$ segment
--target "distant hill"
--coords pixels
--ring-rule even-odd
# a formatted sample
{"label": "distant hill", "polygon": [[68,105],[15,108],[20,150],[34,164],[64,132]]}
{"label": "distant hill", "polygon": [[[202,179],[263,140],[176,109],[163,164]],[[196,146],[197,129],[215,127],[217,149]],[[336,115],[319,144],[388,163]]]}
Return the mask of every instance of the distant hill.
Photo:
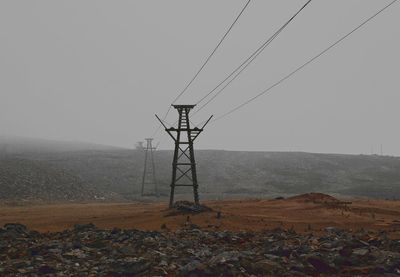
{"label": "distant hill", "polygon": [[[208,150],[196,151],[201,197],[206,198],[271,197],[292,195],[311,192],[318,192],[331,194],[380,198],[400,198],[400,158],[396,157],[369,155],[318,154],[295,152],[251,152]],[[28,151],[20,150],[0,156],[1,164],[0,179],[5,181],[0,183],[1,188],[7,186],[7,191],[13,191],[10,185],[20,174],[12,168],[27,168],[26,185],[30,182],[32,186],[38,186],[42,179],[36,177],[34,172],[41,171],[40,176],[59,176],[46,184],[48,190],[52,190],[52,186],[58,187],[55,191],[60,191],[59,199],[64,198],[63,184],[78,184],[70,188],[85,194],[89,190],[90,200],[94,194],[102,192],[108,198],[122,197],[130,199],[139,197],[144,155],[143,151],[105,147],[101,149],[89,149],[79,150],[75,146],[72,151],[62,150],[68,147],[57,147],[51,151],[57,143],[48,146],[42,141],[44,151],[35,151],[34,146]],[[171,176],[172,151],[156,151],[157,178],[162,195],[168,196]],[[179,189],[178,193],[191,193],[191,191]]]}
{"label": "distant hill", "polygon": [[76,151],[95,150],[114,150],[119,148],[115,147],[83,142],[65,141],[57,141],[34,138],[29,138],[13,136],[0,136],[0,155],[8,154],[11,155],[19,154],[36,153],[43,153],[66,152]]}
{"label": "distant hill", "polygon": [[50,202],[55,201],[59,202],[82,201],[90,201],[108,199],[112,198],[116,195],[107,191],[107,195],[87,180],[81,179],[78,174],[60,166],[46,158],[40,159],[36,158],[40,156],[44,158],[47,154],[51,156],[84,151],[115,150],[117,147],[106,146],[88,143],[76,142],[65,142],[31,138],[3,136],[0,136],[0,200],[7,201],[41,201]]}
{"label": "distant hill", "polygon": [[225,193],[238,194],[243,193],[258,194],[290,195],[311,192],[321,192],[334,194],[386,198],[400,197],[400,158],[379,156],[359,155],[321,154],[287,152],[241,152],[219,151],[205,151],[199,153],[199,171],[208,173],[201,178],[208,184],[220,183]]}
{"label": "distant hill", "polygon": [[33,201],[56,202],[85,201],[93,201],[103,199],[105,194],[92,185],[82,180],[76,175],[65,170],[61,169],[49,162],[18,159],[2,159],[0,162],[0,200],[7,201]]}

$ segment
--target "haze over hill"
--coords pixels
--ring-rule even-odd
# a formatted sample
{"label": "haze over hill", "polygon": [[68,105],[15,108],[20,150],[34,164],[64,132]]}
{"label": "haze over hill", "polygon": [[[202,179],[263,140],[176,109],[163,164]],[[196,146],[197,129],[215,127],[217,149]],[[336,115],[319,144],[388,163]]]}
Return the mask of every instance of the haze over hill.
{"label": "haze over hill", "polygon": [[0,153],[5,154],[15,154],[38,153],[61,152],[79,151],[86,150],[102,150],[121,149],[118,147],[85,142],[71,141],[59,141],[43,139],[35,138],[31,138],[15,136],[0,136]]}
{"label": "haze over hill", "polygon": [[[309,192],[320,192],[341,195],[387,198],[400,198],[400,158],[383,156],[320,154],[293,152],[251,152],[212,150],[196,150],[201,197],[206,198],[270,197],[290,195]],[[79,143],[48,142],[44,140],[19,139],[14,142],[10,140],[0,141],[3,150],[1,155],[0,188],[1,199],[39,199],[49,201],[65,201],[106,199],[139,198],[143,166],[144,152],[139,150],[133,150]],[[171,171],[172,151],[156,151],[157,178],[162,196],[168,196]],[[190,190],[179,189],[177,193],[190,193]]]}

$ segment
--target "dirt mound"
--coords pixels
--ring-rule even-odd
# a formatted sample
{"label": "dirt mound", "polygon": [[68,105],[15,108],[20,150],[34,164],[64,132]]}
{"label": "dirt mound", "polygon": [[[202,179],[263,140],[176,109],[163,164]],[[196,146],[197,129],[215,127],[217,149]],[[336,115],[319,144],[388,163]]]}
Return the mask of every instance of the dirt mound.
{"label": "dirt mound", "polygon": [[288,198],[286,199],[291,200],[293,200],[299,202],[312,202],[316,203],[331,202],[336,202],[340,201],[336,198],[332,196],[326,194],[320,193],[308,193],[300,195],[299,195]]}

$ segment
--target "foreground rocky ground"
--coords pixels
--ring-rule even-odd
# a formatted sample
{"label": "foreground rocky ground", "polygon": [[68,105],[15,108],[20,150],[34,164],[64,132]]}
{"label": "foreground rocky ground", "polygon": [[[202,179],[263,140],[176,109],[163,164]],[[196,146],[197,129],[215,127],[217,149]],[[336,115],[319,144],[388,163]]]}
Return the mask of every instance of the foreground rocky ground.
{"label": "foreground rocky ground", "polygon": [[160,231],[147,231],[114,229],[108,230],[99,229],[91,224],[77,224],[74,228],[60,232],[42,233],[31,231],[21,224],[6,224],[0,231],[0,276],[7,276],[326,276],[366,275],[371,276],[400,276],[400,241],[388,238],[385,232],[369,232],[361,230],[356,232],[344,231],[333,227],[325,229],[324,233],[319,235],[307,234],[300,235],[292,230],[278,229],[258,232],[206,231],[193,224],[189,221],[177,231],[170,231],[165,227]]}

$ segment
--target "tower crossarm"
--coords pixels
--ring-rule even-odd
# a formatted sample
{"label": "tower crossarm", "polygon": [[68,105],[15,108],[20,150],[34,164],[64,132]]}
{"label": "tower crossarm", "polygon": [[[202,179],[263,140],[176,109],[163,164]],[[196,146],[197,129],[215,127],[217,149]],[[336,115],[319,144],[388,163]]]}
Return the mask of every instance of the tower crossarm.
{"label": "tower crossarm", "polygon": [[164,124],[163,120],[160,119],[157,114],[155,115],[156,117],[163,126],[172,139],[175,141],[177,140],[173,134],[172,132],[174,128],[166,128],[168,127]]}

